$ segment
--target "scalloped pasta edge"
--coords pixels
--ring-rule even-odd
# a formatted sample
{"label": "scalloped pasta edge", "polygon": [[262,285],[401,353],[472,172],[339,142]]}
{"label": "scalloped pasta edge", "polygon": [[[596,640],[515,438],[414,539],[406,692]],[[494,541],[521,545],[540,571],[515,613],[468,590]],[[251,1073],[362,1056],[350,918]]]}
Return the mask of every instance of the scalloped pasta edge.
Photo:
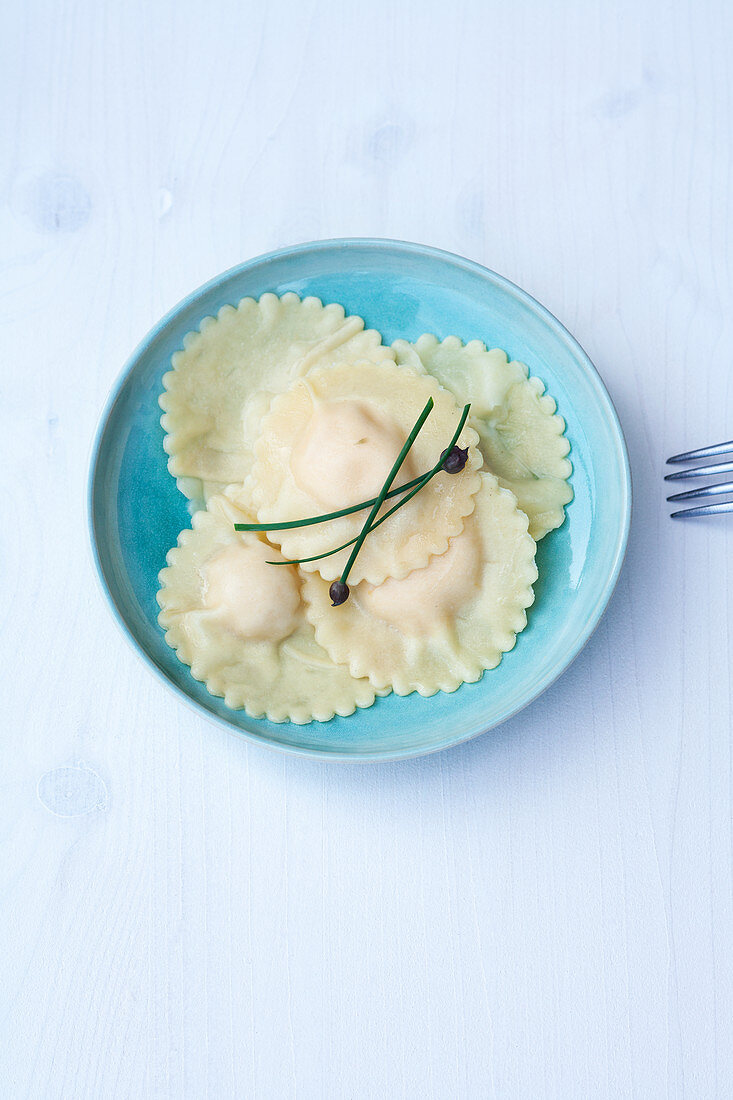
{"label": "scalloped pasta edge", "polygon": [[462,654],[463,667],[461,673],[441,673],[435,681],[429,682],[424,678],[410,677],[398,669],[385,674],[375,673],[367,658],[363,660],[341,648],[338,633],[330,629],[336,622],[325,617],[313,618],[315,603],[314,596],[318,597],[317,585],[326,584],[319,577],[311,575],[304,580],[303,594],[308,616],[314,628],[316,640],[337,663],[347,664],[352,677],[369,678],[377,691],[388,688],[400,697],[416,692],[424,697],[431,697],[440,691],[450,695],[464,683],[474,683],[481,679],[484,673],[498,666],[504,655],[515,647],[518,636],[527,625],[527,610],[535,601],[533,586],[538,577],[534,554],[537,545],[528,532],[528,518],[518,507],[513,493],[499,485],[497,478],[484,472],[481,476],[497,489],[495,499],[501,502],[500,508],[511,516],[517,529],[518,541],[526,542],[527,557],[514,570],[522,569],[517,579],[517,595],[514,619],[493,643],[479,654]]}
{"label": "scalloped pasta edge", "polygon": [[[203,504],[211,496],[222,492],[227,482],[206,479],[177,469],[176,459],[185,444],[185,436],[191,436],[190,409],[176,401],[176,393],[170,388],[182,354],[194,348],[208,329],[227,316],[245,310],[249,312],[256,308],[272,317],[276,312],[299,307],[314,313],[319,312],[336,318],[344,324],[352,323],[353,331],[346,336],[347,340],[359,336],[365,338],[373,351],[381,348],[384,353],[377,361],[394,362],[394,353],[391,347],[383,342],[382,334],[373,328],[366,328],[364,319],[355,314],[347,314],[340,303],[326,303],[312,294],[302,298],[292,290],[281,295],[266,291],[258,298],[243,296],[236,304],[226,303],[214,314],[208,314],[201,319],[198,326],[188,331],[181,340],[181,346],[172,353],[169,366],[161,380],[163,389],[158,398],[158,404],[162,413],[159,420],[164,433],[163,448],[167,455],[167,468],[183,495],[194,502]],[[323,340],[336,332],[329,334],[324,334]],[[368,353],[362,349],[361,356]]]}
{"label": "scalloped pasta edge", "polygon": [[[223,699],[228,708],[237,711],[243,710],[251,718],[257,720],[265,719],[277,723],[290,721],[297,725],[306,725],[313,721],[321,723],[327,722],[336,716],[347,717],[359,709],[367,709],[373,705],[378,694],[382,695],[366,677],[353,677],[344,666],[332,661],[324,649],[324,657],[351,678],[350,689],[347,693],[342,687],[332,692],[328,702],[318,701],[310,708],[280,700],[273,705],[255,707],[246,697],[245,688],[240,685],[225,685],[220,672],[209,673],[201,666],[199,653],[182,627],[186,615],[200,609],[181,607],[175,597],[175,589],[168,585],[182,551],[207,526],[223,518],[220,512],[215,515],[204,509],[193,514],[191,526],[180,531],[176,545],[167,552],[165,565],[158,574],[159,586],[156,597],[160,610],[157,618],[167,644],[196,681],[202,683],[210,695]],[[303,619],[291,638],[303,631],[310,632],[315,640],[315,632],[305,614],[305,600],[303,599]],[[235,513],[246,515],[229,497],[223,497],[222,505],[233,517]]]}
{"label": "scalloped pasta edge", "polygon": [[[529,527],[531,536],[538,541],[551,531],[561,527],[565,520],[566,508],[572,501],[574,494],[569,481],[573,473],[573,462],[567,457],[571,450],[571,444],[566,434],[567,426],[565,419],[557,412],[557,401],[547,390],[546,384],[542,378],[531,373],[528,366],[520,360],[511,360],[502,348],[489,348],[483,341],[476,339],[464,343],[457,335],[452,334],[440,340],[434,333],[423,333],[413,343],[401,338],[392,342],[399,363],[401,355],[410,354],[411,366],[416,369],[413,359],[418,359],[427,374],[435,377],[423,362],[421,353],[440,347],[458,353],[465,350],[502,356],[507,366],[513,365],[522,369],[525,381],[535,393],[550,426],[554,429],[550,434],[564,440],[566,444],[563,454],[557,454],[557,471],[543,477],[566,483],[570,493],[567,500],[529,517]],[[503,488],[513,492],[511,484],[500,475],[495,475]],[[471,414],[470,420],[479,425],[486,421],[483,416]],[[484,439],[479,427],[479,435]],[[450,386],[445,386],[451,393]]]}
{"label": "scalloped pasta edge", "polygon": [[[362,573],[365,557],[358,558],[356,567],[352,571],[352,576],[373,584],[382,583],[388,576],[398,580],[402,579],[415,569],[424,567],[432,556],[443,553],[447,548],[449,541],[463,530],[467,518],[473,513],[476,495],[480,487],[480,470],[483,460],[479,446],[480,440],[479,433],[466,421],[459,440],[469,448],[469,461],[460,476],[464,482],[465,496],[457,495],[452,512],[445,518],[445,528],[440,532],[430,530],[431,540],[426,547],[411,558],[406,558],[403,554],[397,553],[388,573],[374,572]],[[249,480],[249,489],[251,501],[259,519],[263,521],[260,509],[265,498],[263,488],[258,480],[259,468],[263,460],[264,439],[262,433],[256,442],[254,450],[255,460]],[[454,395],[431,374],[412,371],[427,388],[428,395],[434,398],[439,394],[445,394],[455,401]],[[318,562],[302,562],[299,567],[304,574],[317,573],[330,581],[336,579],[340,573],[328,569],[326,557],[325,565]],[[287,401],[289,390],[273,397],[268,415],[278,414],[278,405]],[[388,361],[384,364],[365,363],[365,366],[394,366],[399,370],[411,370]],[[325,574],[321,572],[322,567],[327,569]]]}

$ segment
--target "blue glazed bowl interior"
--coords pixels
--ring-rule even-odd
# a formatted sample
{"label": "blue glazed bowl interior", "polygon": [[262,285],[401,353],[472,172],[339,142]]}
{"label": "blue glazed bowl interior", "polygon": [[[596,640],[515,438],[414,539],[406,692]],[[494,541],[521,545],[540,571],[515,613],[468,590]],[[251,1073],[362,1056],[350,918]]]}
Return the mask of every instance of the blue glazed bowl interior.
{"label": "blue glazed bowl interior", "polygon": [[[103,415],[94,452],[90,478],[90,525],[97,568],[113,609],[131,640],[169,685],[206,714],[249,737],[289,751],[348,759],[387,759],[433,751],[465,740],[509,717],[534,698],[566,668],[596,626],[613,589],[625,550],[630,513],[630,484],[627,454],[618,420],[607,393],[587,356],[560,323],[526,294],[501,277],[473,263],[430,248],[390,241],[346,240],[299,246],[261,257],[225,273],[190,295],[155,327],[131,357]],[[191,523],[186,502],[167,470],[158,402],[162,376],[186,333],[223,305],[267,292],[315,295],[359,315],[389,343],[399,337],[413,340],[425,332],[480,340],[526,363],[546,384],[566,422],[572,450],[574,498],[563,526],[538,543],[539,578],[527,628],[499,667],[451,695],[387,697],[350,717],[302,726],[257,720],[230,710],[196,681],[167,645],[157,622],[157,576],[181,529]]]}

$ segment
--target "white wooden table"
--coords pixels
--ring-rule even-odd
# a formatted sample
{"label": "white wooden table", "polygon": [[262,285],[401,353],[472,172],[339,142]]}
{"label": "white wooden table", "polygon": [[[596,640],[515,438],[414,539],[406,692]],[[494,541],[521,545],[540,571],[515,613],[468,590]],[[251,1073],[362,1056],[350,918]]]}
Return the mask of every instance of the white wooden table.
{"label": "white wooden table", "polygon": [[[0,1095],[10,1098],[468,1098],[729,1098],[733,1093],[731,637],[733,578],[733,518],[672,524],[661,479],[666,454],[733,436],[733,81],[733,8],[723,0],[703,2],[331,3],[195,3],[191,0],[30,0],[3,11],[0,310],[4,492],[2,525],[2,1043]],[[605,619],[585,651],[545,696],[500,729],[450,753],[390,766],[347,766],[286,758],[229,736],[179,704],[130,651],[97,592],[89,560],[84,498],[89,446],[104,397],[133,345],[162,313],[203,280],[243,259],[294,241],[345,235],[390,236],[442,246],[483,262],[527,288],[567,324],[602,371],[626,429],[635,483],[635,512],[627,564]]]}

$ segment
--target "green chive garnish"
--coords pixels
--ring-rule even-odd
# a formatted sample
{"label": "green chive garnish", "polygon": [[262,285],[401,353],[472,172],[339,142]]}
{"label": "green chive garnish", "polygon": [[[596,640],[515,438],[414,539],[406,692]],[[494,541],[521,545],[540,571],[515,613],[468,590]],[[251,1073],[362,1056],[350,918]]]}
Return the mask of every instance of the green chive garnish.
{"label": "green chive garnish", "polygon": [[354,542],[353,548],[340,579],[332,584],[330,590],[331,599],[334,606],[344,602],[348,598],[349,590],[346,582],[350,571],[375,518],[384,501],[389,490],[417,436],[434,405],[433,398],[429,397],[427,402],[399,454],[363,525],[361,532]]}
{"label": "green chive garnish", "polygon": [[[313,556],[297,559],[278,561],[267,561],[266,564],[279,565],[295,565],[317,560],[336,554],[354,544],[359,536],[355,537],[333,549]],[[434,476],[431,470],[421,478],[419,483],[404,500],[400,501],[371,526],[370,532],[374,530],[379,526],[411,498]]]}
{"label": "green chive garnish", "polygon": [[[359,504],[323,515],[297,520],[275,523],[237,523],[233,525],[236,531],[274,531],[294,529],[328,521],[352,514],[374,505],[376,498],[372,498]],[[389,491],[384,499],[389,499],[409,490],[420,483],[426,475],[422,474],[405,484]]]}
{"label": "green chive garnish", "polygon": [[[464,408],[458,426],[450,443],[438,461],[430,471],[414,482],[409,483],[412,487],[411,491],[371,526],[368,531],[374,530],[419,492],[442,468],[447,456],[451,453],[456,444],[468,416],[471,404],[467,404]],[[295,565],[317,560],[333,555],[354,544],[365,534],[362,528],[362,534],[327,552],[300,559],[295,559],[267,563],[275,565]],[[339,581],[333,583],[345,585],[344,573]],[[351,559],[347,564],[347,570],[354,563]],[[355,558],[356,554],[352,552],[351,558]],[[409,487],[404,485],[403,490]],[[377,509],[372,512],[376,514]]]}

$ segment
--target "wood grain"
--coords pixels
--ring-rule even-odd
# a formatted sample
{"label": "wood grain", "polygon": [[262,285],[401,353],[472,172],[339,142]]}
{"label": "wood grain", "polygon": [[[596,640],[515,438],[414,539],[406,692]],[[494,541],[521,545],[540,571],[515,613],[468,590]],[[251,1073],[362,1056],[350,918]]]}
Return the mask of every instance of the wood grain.
{"label": "wood grain", "polygon": [[[733,414],[731,6],[723,2],[590,2],[299,4],[29,1],[3,13],[0,223],[0,413],[6,475],[0,576],[3,684],[2,909],[2,1095],[15,1098],[197,1097],[316,1098],[725,1098],[733,1095],[731,651],[733,527],[727,519],[671,524],[661,479],[665,455],[731,437]],[[584,653],[541,699],[500,729],[452,752],[400,765],[360,767],[292,760],[240,743],[178,704],[127,648],[93,582],[83,501],[90,441],[104,398],[126,355],[153,322],[192,287],[238,261],[286,243],[342,235],[390,236],[442,246],[482,261],[530,290],[569,326],[602,371],[627,431],[636,493],[629,557],[608,613]]]}

